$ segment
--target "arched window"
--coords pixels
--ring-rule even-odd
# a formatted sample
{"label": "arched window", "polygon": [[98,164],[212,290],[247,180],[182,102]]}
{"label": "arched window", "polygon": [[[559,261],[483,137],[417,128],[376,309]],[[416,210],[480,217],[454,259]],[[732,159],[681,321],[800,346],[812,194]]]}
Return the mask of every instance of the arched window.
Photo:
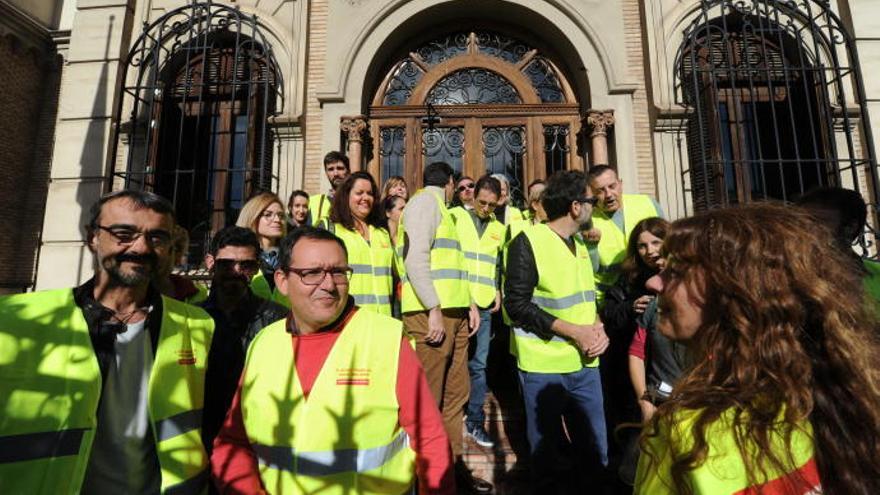
{"label": "arched window", "polygon": [[411,184],[420,184],[422,167],[434,161],[446,161],[461,173],[476,177],[488,173],[503,173],[511,179],[513,201],[521,201],[523,187],[532,180],[545,177],[558,169],[583,168],[584,158],[572,152],[577,148],[573,140],[580,130],[579,105],[576,96],[558,67],[536,48],[514,37],[488,30],[455,32],[413,46],[405,57],[393,64],[376,93],[369,111],[371,130],[377,150],[369,164],[370,171],[383,180],[393,175],[405,175]]}
{"label": "arched window", "polygon": [[[130,52],[126,67],[137,72],[128,77],[117,114],[118,127],[115,145],[123,147],[124,168],[115,173],[125,187],[151,190],[170,199],[175,207],[179,224],[191,232],[191,253],[199,260],[212,233],[234,222],[245,201],[257,191],[277,189],[277,178],[272,165],[273,135],[267,119],[278,113],[283,102],[280,77],[273,55],[254,18],[222,5],[195,4],[167,13],[145,30]],[[121,123],[123,111],[129,112],[127,121]]]}
{"label": "arched window", "polygon": [[[796,2],[715,0],[702,2],[700,14],[685,32],[685,40],[678,55],[676,81],[677,99],[688,111],[686,135],[689,166],[682,178],[685,189],[691,192],[695,210],[768,199],[788,201],[817,186],[840,185],[868,192],[866,175],[876,177],[873,144],[863,116],[867,115],[858,64],[850,37],[824,1],[808,0]],[[875,203],[873,191],[865,196]]]}

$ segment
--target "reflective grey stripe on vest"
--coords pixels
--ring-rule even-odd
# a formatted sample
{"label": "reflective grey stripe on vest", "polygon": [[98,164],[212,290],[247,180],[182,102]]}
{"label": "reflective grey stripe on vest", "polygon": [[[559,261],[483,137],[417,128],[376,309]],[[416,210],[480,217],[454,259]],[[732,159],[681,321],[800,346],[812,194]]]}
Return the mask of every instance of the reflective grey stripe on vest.
{"label": "reflective grey stripe on vest", "polygon": [[88,429],[68,429],[65,430],[14,435],[0,437],[0,463],[8,463],[75,455],[79,453],[83,436]]}
{"label": "reflective grey stripe on vest", "polygon": [[383,304],[390,304],[390,297],[386,295],[379,296],[371,294],[351,294],[358,306],[368,305]]}
{"label": "reflective grey stripe on vest", "polygon": [[569,308],[583,302],[595,302],[595,291],[590,290],[588,291],[584,291],[560,298],[552,298],[537,296],[532,297],[531,302],[543,308],[561,310]]}
{"label": "reflective grey stripe on vest", "polygon": [[391,275],[391,268],[383,266],[374,267],[368,264],[352,264],[348,265],[352,268],[354,274],[364,275],[387,276]]}
{"label": "reflective grey stripe on vest", "polygon": [[438,270],[431,270],[431,279],[435,281],[440,280],[467,280],[468,276],[466,271],[453,269],[440,269]]}
{"label": "reflective grey stripe on vest", "polygon": [[187,411],[156,422],[156,434],[159,442],[161,442],[193,430],[197,430],[202,425],[202,409]]}
{"label": "reflective grey stripe on vest", "polygon": [[496,285],[495,280],[491,278],[483,276],[471,275],[469,273],[468,278],[469,282],[494,287],[495,289]]}
{"label": "reflective grey stripe on vest", "polygon": [[493,256],[481,253],[471,252],[473,251],[465,251],[464,255],[466,259],[476,260],[492,264],[495,264],[497,260],[497,256]]}
{"label": "reflective grey stripe on vest", "polygon": [[207,487],[210,476],[210,470],[207,468],[194,476],[177,484],[171,486],[162,491],[163,495],[179,495],[198,494],[203,492]]}
{"label": "reflective grey stripe on vest", "polygon": [[620,268],[620,263],[607,266],[600,264],[597,270],[598,275],[599,274],[614,273],[619,272]]}
{"label": "reflective grey stripe on vest", "polygon": [[366,449],[346,449],[316,452],[302,452],[298,453],[290,447],[272,446],[253,444],[253,448],[260,465],[301,475],[310,476],[328,476],[348,472],[354,472],[363,473],[381,467],[409,445],[409,439],[405,432],[401,431],[393,441],[387,445]]}
{"label": "reflective grey stripe on vest", "polygon": [[533,332],[517,327],[513,327],[513,331],[515,336],[520,338],[537,339],[553,342],[568,342],[566,339],[558,335],[553,334],[551,338],[547,338],[543,336]]}
{"label": "reflective grey stripe on vest", "polygon": [[454,239],[442,238],[435,238],[432,244],[432,248],[443,248],[460,250],[461,249],[459,241]]}

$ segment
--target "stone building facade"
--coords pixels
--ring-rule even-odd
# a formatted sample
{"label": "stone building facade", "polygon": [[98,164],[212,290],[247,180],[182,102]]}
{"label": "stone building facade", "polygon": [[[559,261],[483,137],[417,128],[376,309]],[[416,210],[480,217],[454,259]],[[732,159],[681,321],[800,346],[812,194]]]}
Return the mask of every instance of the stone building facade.
{"label": "stone building facade", "polygon": [[[14,217],[22,226],[0,225],[12,233],[17,266],[27,265],[29,274],[0,272],[2,287],[39,289],[77,284],[90,272],[91,260],[82,238],[88,205],[111,188],[144,187],[171,196],[196,246],[233,218],[248,195],[261,188],[277,191],[284,199],[294,188],[316,193],[327,189],[320,160],[328,150],[343,149],[356,167],[371,171],[379,180],[401,174],[416,188],[423,165],[442,158],[470,176],[504,171],[518,189],[558,169],[608,164],[617,168],[627,190],[655,195],[672,219],[713,207],[768,198],[787,200],[816,185],[837,184],[857,188],[875,205],[876,163],[871,136],[880,124],[880,81],[871,76],[880,65],[880,5],[871,0],[728,1],[724,0],[226,0],[197,4],[181,0],[34,0],[58,14],[43,27],[50,57],[62,57],[61,63],[40,66],[46,75],[24,74],[40,83],[43,106],[57,110],[57,116],[23,108],[32,121],[30,156],[10,169],[10,210],[0,204],[2,218]],[[31,19],[39,17],[12,0],[0,2]],[[51,35],[63,28],[60,18],[69,19],[69,39]],[[60,75],[59,104],[52,105],[53,81]],[[43,215],[37,223],[11,210]],[[26,105],[26,97],[1,103],[5,106]],[[8,56],[0,37],[0,58]]]}

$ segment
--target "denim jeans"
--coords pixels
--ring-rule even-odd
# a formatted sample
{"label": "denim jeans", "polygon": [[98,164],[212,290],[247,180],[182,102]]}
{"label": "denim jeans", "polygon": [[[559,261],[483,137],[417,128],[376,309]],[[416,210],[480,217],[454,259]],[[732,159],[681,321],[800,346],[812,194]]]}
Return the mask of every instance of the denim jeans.
{"label": "denim jeans", "polygon": [[[566,416],[566,425],[576,452],[591,452],[604,469],[608,464],[608,444],[600,372],[598,368],[585,368],[576,372],[562,374],[519,371],[526,413],[526,427],[532,463],[532,475],[536,488],[553,483],[559,468],[559,441],[562,437],[562,416]],[[589,466],[581,466],[574,469],[583,469]]]}
{"label": "denim jeans", "polygon": [[483,407],[488,389],[486,367],[491,337],[491,328],[492,314],[489,309],[479,310],[480,318],[480,325],[475,335],[470,338],[471,351],[468,363],[468,367],[470,378],[470,396],[466,407],[467,423],[469,428],[476,425],[484,426],[485,416]]}

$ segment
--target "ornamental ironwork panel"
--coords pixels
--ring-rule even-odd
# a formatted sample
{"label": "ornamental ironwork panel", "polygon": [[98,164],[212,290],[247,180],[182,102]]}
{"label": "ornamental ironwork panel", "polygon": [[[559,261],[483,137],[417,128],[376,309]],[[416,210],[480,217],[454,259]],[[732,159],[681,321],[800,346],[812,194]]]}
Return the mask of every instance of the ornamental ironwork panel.
{"label": "ornamental ironwork panel", "polygon": [[426,103],[437,105],[495,104],[515,104],[522,103],[522,100],[514,87],[507,80],[495,73],[481,68],[470,68],[457,71],[442,79],[432,88],[428,95]]}
{"label": "ornamental ironwork panel", "polygon": [[[565,96],[559,75],[554,67],[530,45],[518,39],[496,32],[483,30],[470,32],[455,32],[430,41],[422,45],[392,67],[381,101],[383,105],[391,106],[411,104],[419,106],[428,102],[410,102],[409,98],[425,73],[438,64],[454,58],[477,53],[500,59],[525,75],[532,83],[541,101],[545,103],[565,103]],[[458,77],[466,77],[473,74],[464,70]],[[460,98],[464,103],[456,104],[468,104],[469,100]],[[510,100],[515,104],[521,100]],[[478,100],[471,103],[483,103]]]}
{"label": "ornamental ironwork panel", "polygon": [[[875,224],[878,198],[876,158],[857,52],[852,37],[826,0],[703,0],[697,16],[684,32],[684,41],[677,56],[675,80],[676,100],[688,110],[683,131],[686,138],[689,163],[681,175],[684,190],[690,193],[696,210],[767,199],[790,201],[818,186],[840,186],[859,190],[867,200]],[[873,233],[860,241],[864,249],[875,241]]]}
{"label": "ornamental ironwork panel", "polygon": [[391,177],[396,176],[403,176],[404,172],[406,145],[405,137],[406,137],[405,127],[384,127],[380,129],[380,149],[379,149],[381,172],[381,182],[384,183]]}
{"label": "ornamental ironwork panel", "polygon": [[525,131],[525,126],[495,126],[483,128],[482,140],[485,169],[487,174],[502,174],[507,177],[509,184],[509,195],[513,205],[524,205],[524,156],[526,152]]}
{"label": "ornamental ironwork panel", "polygon": [[145,24],[142,35],[135,41],[122,66],[122,84],[115,114],[115,130],[112,156],[124,159],[125,167],[114,167],[107,179],[107,189],[121,183],[123,187],[153,191],[170,199],[174,205],[179,224],[191,232],[190,258],[201,260],[207,241],[213,233],[234,221],[245,201],[258,190],[276,190],[278,178],[273,166],[273,133],[267,119],[283,109],[283,81],[270,45],[262,33],[256,18],[224,5],[194,2],[165,14],[149,25]]}
{"label": "ornamental ironwork panel", "polygon": [[383,103],[385,105],[403,105],[407,103],[411,95],[413,90],[422,78],[423,73],[411,59],[405,59],[394,72],[388,84]]}
{"label": "ornamental ironwork panel", "polygon": [[567,169],[568,157],[571,148],[569,142],[570,129],[568,125],[545,125],[543,128],[544,141],[545,167],[546,177],[550,177],[554,172]]}
{"label": "ornamental ironwork panel", "polygon": [[524,71],[525,75],[530,79],[542,103],[563,103],[565,99],[559,79],[547,60],[537,57],[527,65]]}
{"label": "ornamental ironwork panel", "polygon": [[463,168],[463,157],[465,149],[464,131],[462,127],[436,127],[434,128],[425,128],[422,132],[422,153],[425,157],[425,164],[441,161],[448,163],[456,172],[460,173]]}

